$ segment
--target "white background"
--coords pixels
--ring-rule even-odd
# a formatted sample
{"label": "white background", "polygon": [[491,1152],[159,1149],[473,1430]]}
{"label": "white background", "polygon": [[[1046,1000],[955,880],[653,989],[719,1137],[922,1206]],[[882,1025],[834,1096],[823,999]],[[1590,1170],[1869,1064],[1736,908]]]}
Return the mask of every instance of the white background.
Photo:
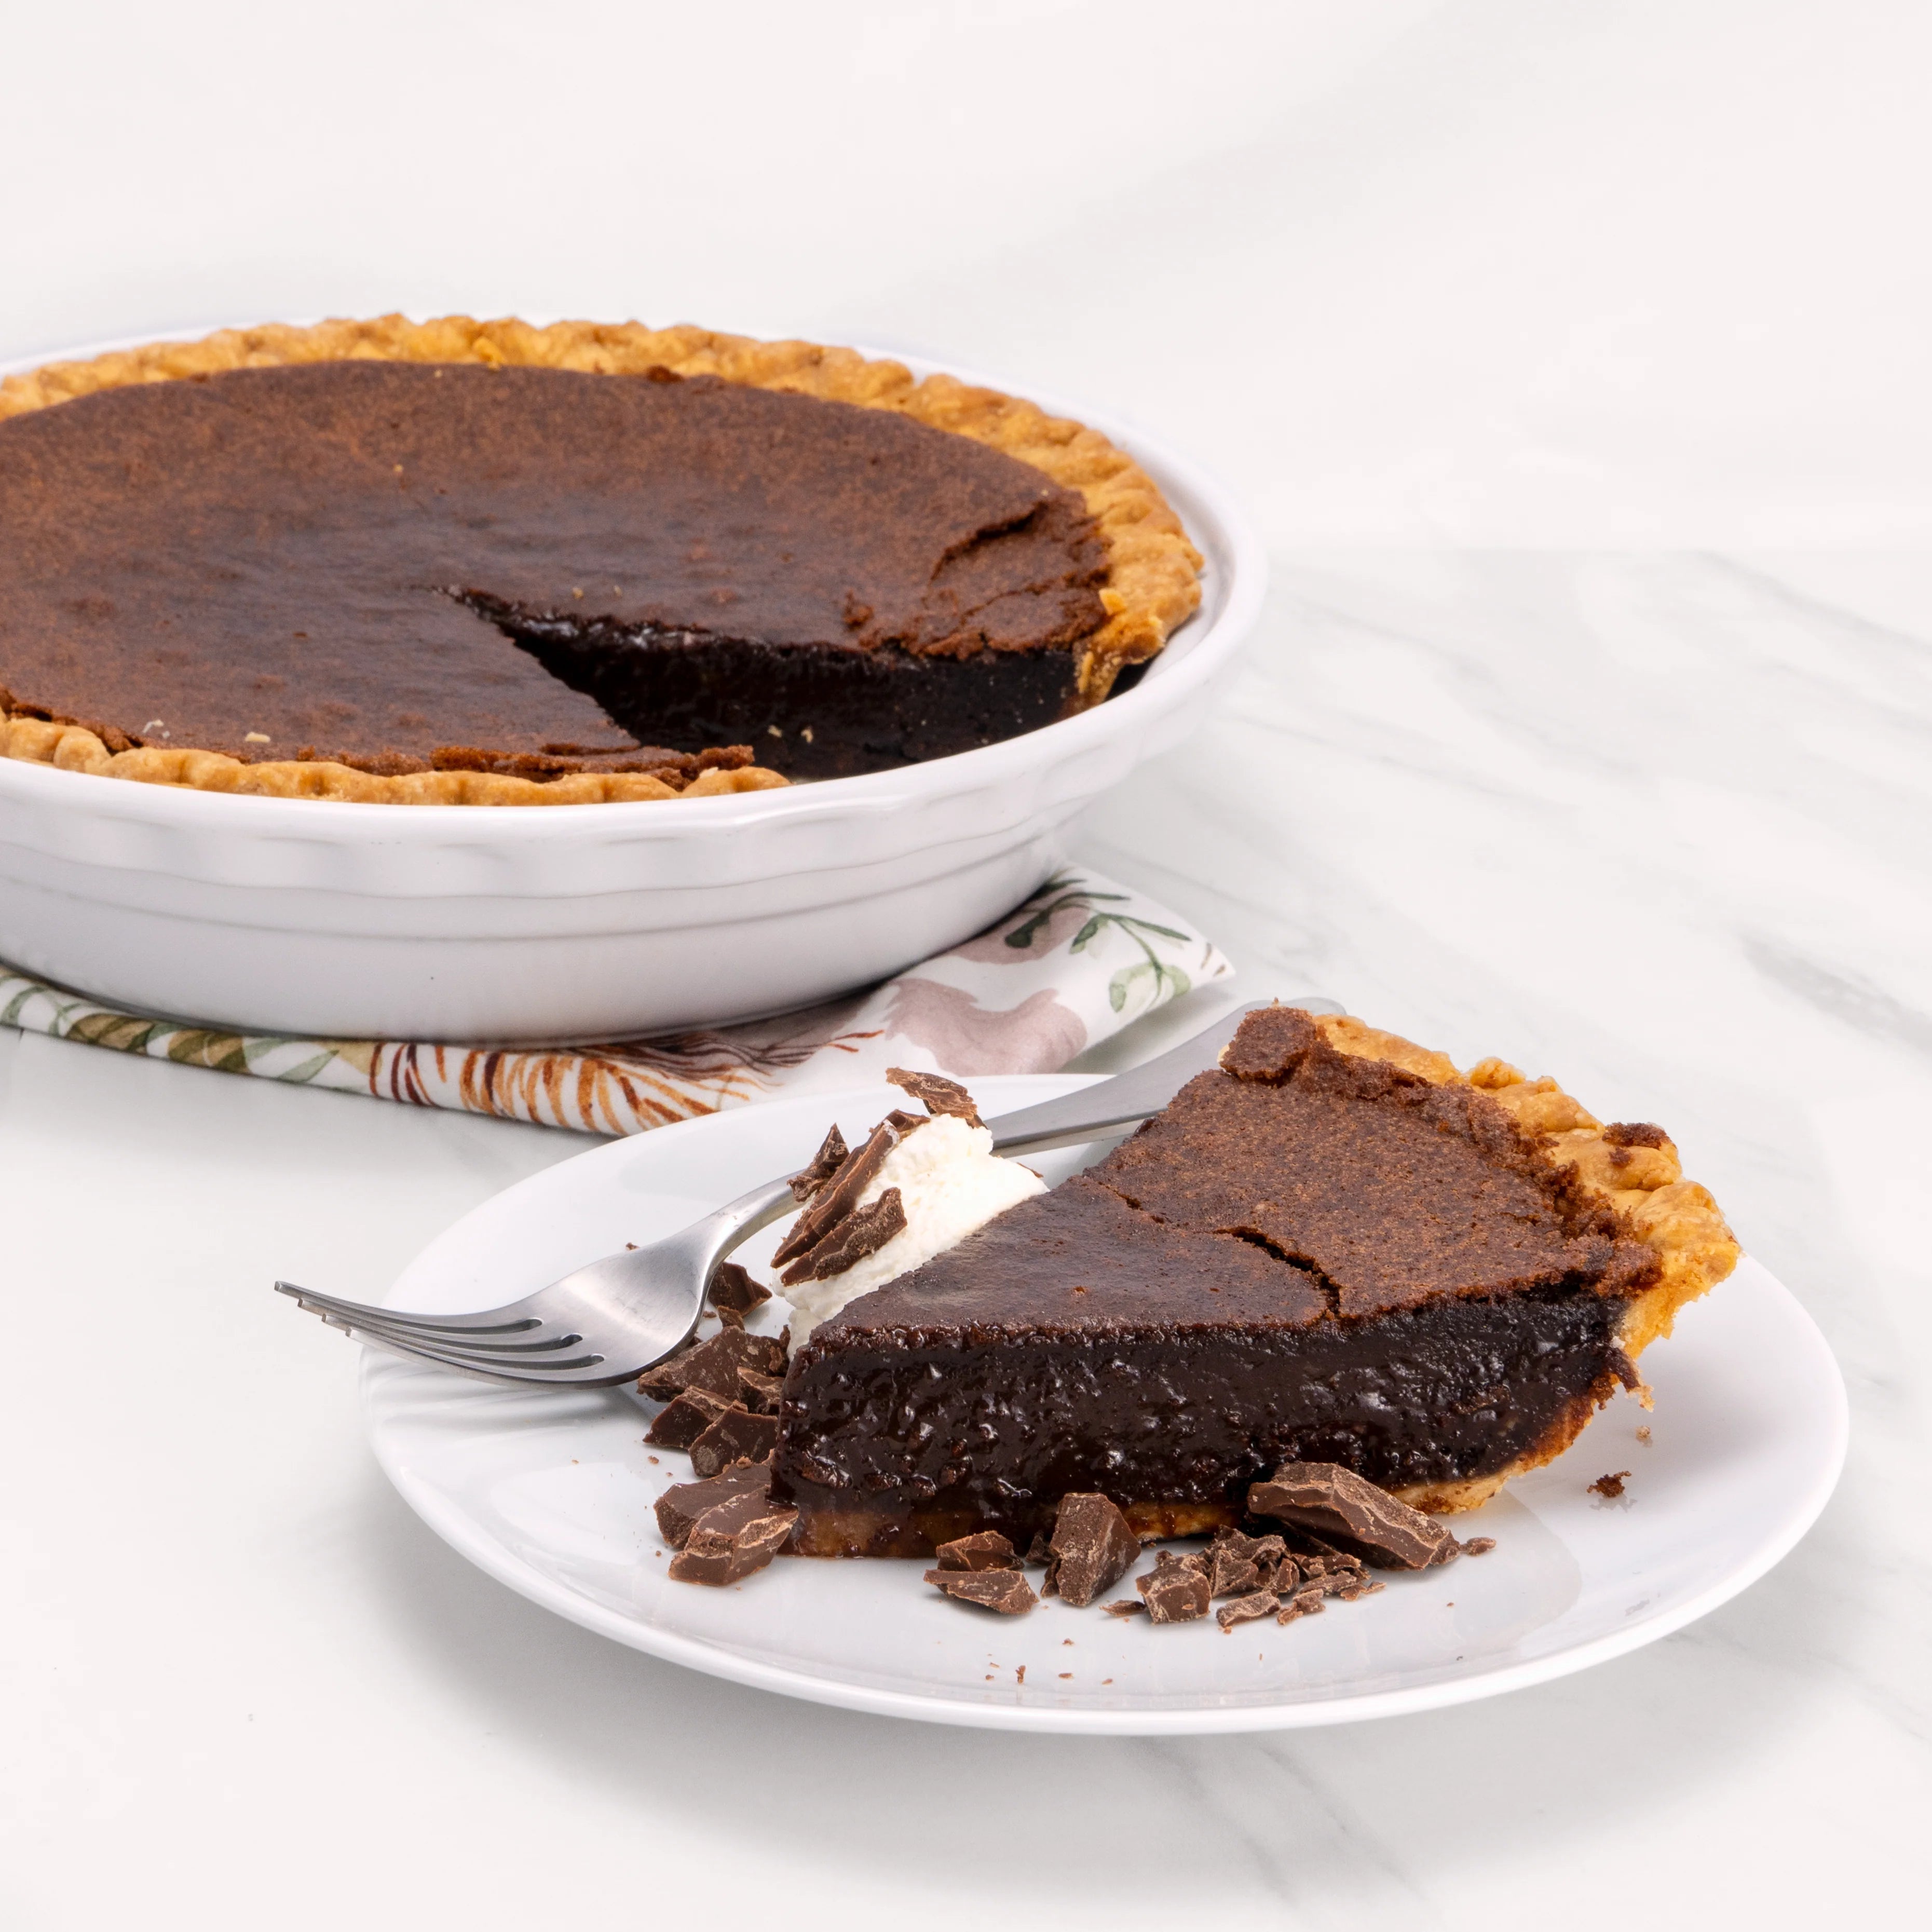
{"label": "white background", "polygon": [[58,7],[0,0],[0,356],[226,321],[406,310],[675,320],[923,350],[1118,411],[1202,458],[1246,496],[1276,556],[1276,587],[1252,668],[1214,728],[1096,813],[1079,850],[1199,920],[1242,966],[1244,994],[1319,987],[1468,1061],[1489,1051],[1559,1075],[1606,1117],[1664,1119],[1754,1250],[1808,1300],[1845,1362],[1858,1419],[1847,1483],[1816,1534],[1769,1580],[1692,1631],[1588,1676],[1470,1710],[1330,1733],[1155,1745],[952,1734],[789,1705],[662,1667],[544,1618],[446,1554],[390,1495],[359,1445],[349,1348],[266,1294],[274,1274],[373,1293],[436,1228],[506,1181],[574,1150],[567,1136],[281,1089],[0,1034],[0,1254],[13,1346],[0,1576],[0,1919],[10,1927],[559,1924],[598,1918],[979,1928],[994,1912],[1083,1927],[1136,1913],[1263,1924],[1796,1924],[1923,1911],[1928,1775],[1924,1202],[1931,1101],[1932,252],[1924,245],[1932,11],[1902,0],[1024,4]]}

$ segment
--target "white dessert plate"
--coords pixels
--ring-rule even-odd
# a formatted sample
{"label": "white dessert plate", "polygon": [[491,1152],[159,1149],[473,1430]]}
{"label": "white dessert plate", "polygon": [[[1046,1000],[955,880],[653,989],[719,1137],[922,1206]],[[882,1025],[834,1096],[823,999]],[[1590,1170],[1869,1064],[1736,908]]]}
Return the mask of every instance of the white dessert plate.
{"label": "white dessert plate", "polygon": [[[871,1712],[971,1726],[1060,1732],[1169,1734],[1288,1728],[1350,1721],[1461,1702],[1546,1681],[1622,1654],[1684,1626],[1745,1588],[1793,1547],[1829,1497],[1846,1451],[1847,1406],[1840,1372],[1821,1335],[1793,1296],[1750,1260],[1642,1358],[1654,1411],[1619,1396],[1562,1457],[1455,1524],[1460,1535],[1494,1537],[1493,1552],[1419,1575],[1387,1574],[1383,1592],[1282,1628],[1268,1620],[1222,1633],[1212,1621],[1159,1628],[1050,1600],[1011,1620],[940,1598],[912,1562],[782,1561],[724,1591],[671,1582],[652,1505],[666,1486],[690,1478],[686,1456],[644,1446],[646,1408],[627,1394],[514,1392],[368,1354],[362,1391],[374,1451],[402,1496],[436,1532],[488,1574],[572,1622],[662,1658],[758,1688]],[[394,1284],[390,1305],[448,1312],[494,1305],[629,1240],[652,1240],[755,1184],[808,1160],[832,1114],[852,1142],[902,1096],[885,1088],[768,1102],[610,1144],[536,1175],[482,1205],[435,1240]],[[1015,1076],[974,1082],[989,1116],[1087,1084],[1072,1076]],[[1078,1149],[1040,1162],[1051,1181],[1095,1157]],[[1592,1492],[1596,1478],[1628,1471],[1621,1497]],[[771,1230],[743,1255],[756,1268],[777,1238]]]}

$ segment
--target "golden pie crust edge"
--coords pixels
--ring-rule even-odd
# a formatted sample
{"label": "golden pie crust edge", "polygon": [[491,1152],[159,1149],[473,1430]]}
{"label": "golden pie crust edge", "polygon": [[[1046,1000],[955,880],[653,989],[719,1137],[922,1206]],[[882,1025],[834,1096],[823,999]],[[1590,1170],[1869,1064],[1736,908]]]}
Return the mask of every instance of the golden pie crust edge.
{"label": "golden pie crust edge", "polygon": [[[1553,1164],[1570,1168],[1588,1191],[1614,1209],[1625,1232],[1653,1248],[1661,1264],[1658,1283],[1631,1300],[1618,1334],[1618,1345],[1633,1364],[1652,1342],[1670,1336],[1678,1311],[1730,1275],[1742,1252],[1708,1190],[1684,1178],[1677,1149],[1667,1137],[1660,1148],[1617,1145],[1606,1140],[1602,1124],[1549,1077],[1531,1079],[1500,1058],[1486,1058],[1463,1075],[1447,1057],[1348,1016],[1313,1016],[1330,1046],[1358,1057],[1389,1061],[1435,1084],[1469,1085],[1496,1102]],[[1411,1506],[1436,1514],[1455,1514],[1480,1507],[1512,1479],[1553,1460],[1568,1449],[1595,1412],[1594,1404],[1580,1405],[1560,1436],[1494,1474],[1460,1483],[1414,1485],[1395,1492]],[[1648,1408],[1650,1392],[1640,1384],[1636,1393]]]}
{"label": "golden pie crust edge", "polygon": [[[895,412],[999,449],[1082,494],[1108,548],[1109,581],[1101,593],[1107,620],[1082,646],[1077,678],[1082,709],[1103,700],[1124,667],[1150,658],[1199,604],[1202,557],[1152,479],[1100,433],[1014,398],[940,374],[916,380],[902,364],[801,340],[766,341],[682,325],[665,329],[574,321],[539,327],[512,319],[484,322],[454,316],[418,323],[396,316],[224,330],[196,341],[154,344],[81,362],[57,362],[0,381],[0,420],[108,388],[256,367],[356,359],[547,367],[601,374],[640,374],[654,368]],[[705,772],[681,791],[650,775],[585,773],[546,782],[485,772],[449,770],[381,778],[329,761],[242,761],[210,751],[144,747],[115,754],[84,727],[0,715],[0,754],[102,776],[218,792],[405,804],[518,805],[622,802],[754,790],[787,785],[783,776],[759,766]]]}

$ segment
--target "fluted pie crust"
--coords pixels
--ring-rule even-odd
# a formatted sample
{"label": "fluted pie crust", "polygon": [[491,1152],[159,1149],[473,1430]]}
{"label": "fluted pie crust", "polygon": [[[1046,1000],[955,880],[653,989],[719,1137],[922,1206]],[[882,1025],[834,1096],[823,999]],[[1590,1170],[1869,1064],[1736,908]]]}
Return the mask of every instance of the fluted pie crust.
{"label": "fluted pie crust", "polygon": [[[1201,557],[1152,479],[1103,435],[1024,401],[939,374],[916,380],[902,364],[801,341],[768,342],[695,328],[565,322],[540,328],[519,320],[445,317],[418,324],[394,316],[222,331],[196,342],[156,344],[81,362],[56,363],[0,381],[0,420],[109,388],[258,368],[358,359],[527,367],[638,376],[656,369],[889,411],[997,448],[1082,494],[1108,553],[1103,624],[1077,646],[1077,703],[1084,709],[1104,700],[1123,668],[1150,659],[1198,605]],[[381,776],[326,760],[247,762],[212,751],[142,745],[116,752],[85,726],[0,711],[0,755],[95,775],[217,792],[387,803],[460,805],[556,805],[709,796],[785,786],[782,775],[758,766],[705,770],[681,786],[650,773],[580,772],[545,781],[464,769]]]}
{"label": "fluted pie crust", "polygon": [[[1480,1090],[1509,1114],[1518,1128],[1556,1165],[1571,1168],[1587,1191],[1616,1210],[1628,1232],[1656,1252],[1661,1270],[1655,1283],[1631,1299],[1618,1333],[1618,1346],[1633,1364],[1651,1342],[1670,1335],[1678,1312],[1730,1276],[1742,1252],[1708,1190],[1684,1178],[1677,1148],[1666,1136],[1655,1146],[1622,1144],[1606,1138],[1605,1126],[1550,1077],[1531,1079],[1500,1058],[1485,1058],[1464,1075],[1444,1055],[1347,1016],[1329,1016],[1314,1022],[1330,1046],[1358,1058],[1388,1061],[1437,1085],[1465,1084]],[[1584,1414],[1569,1432],[1493,1474],[1462,1483],[1419,1485],[1397,1492],[1413,1507],[1438,1514],[1478,1508],[1513,1478],[1549,1462],[1565,1450],[1590,1418]],[[1639,1398],[1648,1406],[1648,1391],[1640,1385]]]}

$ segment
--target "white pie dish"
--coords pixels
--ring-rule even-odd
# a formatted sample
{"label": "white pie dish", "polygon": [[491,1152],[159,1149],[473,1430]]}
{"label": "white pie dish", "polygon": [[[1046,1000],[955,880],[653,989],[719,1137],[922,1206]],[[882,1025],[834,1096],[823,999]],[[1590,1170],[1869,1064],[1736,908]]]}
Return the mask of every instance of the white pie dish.
{"label": "white pie dish", "polygon": [[[1265,562],[1252,530],[1221,490],[1184,460],[1091,412],[998,379],[952,370],[1090,422],[1136,457],[1163,490],[1208,560],[1202,606],[1132,688],[1090,712],[990,747],[892,772],[705,800],[562,807],[399,807],[201,794],[0,759],[0,959],[111,1004],[247,1030],[334,1037],[543,1042],[615,1037],[724,1022],[809,1004],[883,977],[977,932],[1042,883],[1062,856],[1066,826],[1090,801],[1191,731],[1252,628],[1264,590]],[[920,375],[946,366],[902,357]]]}

